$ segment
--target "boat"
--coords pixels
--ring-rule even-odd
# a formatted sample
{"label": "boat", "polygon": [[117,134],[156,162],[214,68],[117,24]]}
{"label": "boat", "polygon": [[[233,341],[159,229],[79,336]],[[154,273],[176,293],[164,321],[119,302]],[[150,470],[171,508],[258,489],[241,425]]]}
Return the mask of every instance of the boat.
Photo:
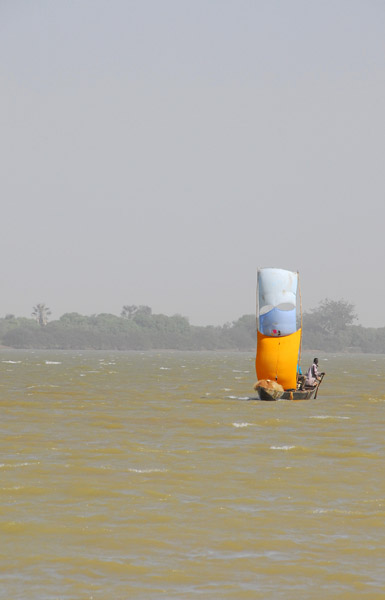
{"label": "boat", "polygon": [[275,268],[258,269],[257,276],[257,340],[256,365],[257,382],[254,386],[260,400],[308,400],[316,397],[324,375],[312,386],[305,386],[305,378],[299,376],[300,370],[302,331],[302,312],[301,301],[298,312],[297,296],[300,301],[299,278],[298,272]]}

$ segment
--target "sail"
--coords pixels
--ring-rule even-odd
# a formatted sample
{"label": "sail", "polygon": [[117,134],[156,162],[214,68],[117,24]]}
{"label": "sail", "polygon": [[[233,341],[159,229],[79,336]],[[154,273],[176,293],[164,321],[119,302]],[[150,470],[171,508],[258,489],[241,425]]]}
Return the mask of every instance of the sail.
{"label": "sail", "polygon": [[298,359],[301,337],[301,329],[290,335],[275,337],[266,336],[257,331],[257,340],[256,371],[258,380],[265,379],[269,379],[280,383],[284,389],[295,389],[297,381],[297,369]]}
{"label": "sail", "polygon": [[259,314],[262,315],[268,312],[274,308],[278,308],[282,310],[292,310],[296,308],[296,301],[298,277],[298,273],[281,269],[271,268],[258,269],[258,288]]}
{"label": "sail", "polygon": [[258,327],[256,366],[257,379],[270,379],[278,382],[286,389],[296,388],[298,359],[301,341],[301,329],[297,329],[297,297],[298,273],[281,269],[272,268],[258,269],[258,307],[257,311]]}
{"label": "sail", "polygon": [[296,309],[288,310],[282,310],[278,308],[273,308],[272,310],[259,316],[259,331],[266,335],[278,335],[278,331],[282,335],[287,335],[296,332]]}

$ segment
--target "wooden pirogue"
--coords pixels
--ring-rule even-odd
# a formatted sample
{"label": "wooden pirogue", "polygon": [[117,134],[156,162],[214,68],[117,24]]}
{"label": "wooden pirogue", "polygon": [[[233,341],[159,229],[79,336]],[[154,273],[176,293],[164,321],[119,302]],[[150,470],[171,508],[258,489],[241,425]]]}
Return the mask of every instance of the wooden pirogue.
{"label": "wooden pirogue", "polygon": [[257,391],[259,399],[264,401],[285,400],[309,400],[317,397],[319,387],[325,374],[322,374],[319,381],[313,386],[306,386],[303,388],[298,387],[295,389],[286,389],[288,390],[272,388],[270,384],[276,382],[272,382],[269,380],[263,380],[259,381],[254,385],[254,389]]}

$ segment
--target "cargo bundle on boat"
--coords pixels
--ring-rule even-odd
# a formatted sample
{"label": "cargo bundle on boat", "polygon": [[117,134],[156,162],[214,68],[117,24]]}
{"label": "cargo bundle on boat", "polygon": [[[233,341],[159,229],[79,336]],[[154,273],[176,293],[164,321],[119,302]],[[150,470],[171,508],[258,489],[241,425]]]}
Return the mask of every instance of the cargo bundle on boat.
{"label": "cargo bundle on boat", "polygon": [[258,380],[254,387],[260,399],[265,400],[292,399],[292,400],[309,399],[316,397],[323,375],[312,385],[306,385],[305,377],[299,377],[300,369],[302,330],[302,312],[299,289],[299,276],[297,272],[274,268],[264,268],[258,270],[257,279],[257,338],[256,371]]}

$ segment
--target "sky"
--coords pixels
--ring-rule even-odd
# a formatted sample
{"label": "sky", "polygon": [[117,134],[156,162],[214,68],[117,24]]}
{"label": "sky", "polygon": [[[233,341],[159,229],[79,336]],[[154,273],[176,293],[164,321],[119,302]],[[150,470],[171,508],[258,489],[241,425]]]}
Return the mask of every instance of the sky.
{"label": "sky", "polygon": [[52,320],[67,312],[120,314],[123,304],[149,305],[154,313],[183,314],[195,325],[220,325],[256,311],[256,270],[265,266],[299,271],[303,311],[315,308],[324,298],[352,302],[363,327],[385,327],[385,275],[385,3],[381,0],[290,0],[68,0],[59,3],[48,0],[0,0],[0,166],[0,270],[1,278],[0,315],[30,316],[33,306],[42,301],[52,310]]}

